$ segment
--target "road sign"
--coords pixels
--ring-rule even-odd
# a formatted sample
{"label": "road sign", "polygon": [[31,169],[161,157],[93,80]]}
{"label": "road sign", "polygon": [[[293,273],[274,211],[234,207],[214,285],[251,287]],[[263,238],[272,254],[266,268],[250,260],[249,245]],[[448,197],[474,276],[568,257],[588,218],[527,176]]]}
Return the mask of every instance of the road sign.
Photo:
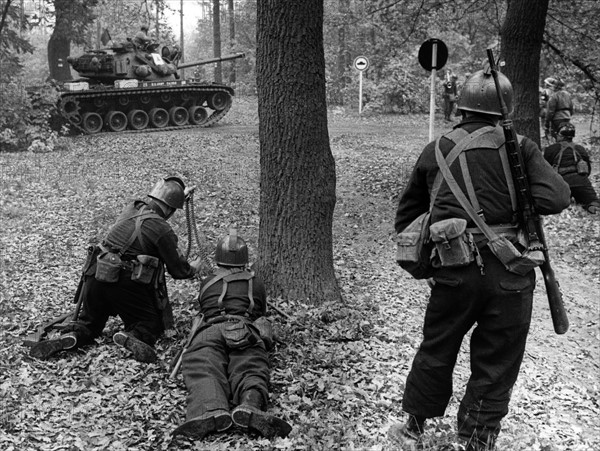
{"label": "road sign", "polygon": [[438,39],[429,39],[422,44],[419,50],[418,56],[418,60],[421,66],[426,70],[430,71],[433,69],[441,69],[446,64],[448,57],[448,50],[444,42]]}
{"label": "road sign", "polygon": [[359,56],[355,58],[354,63],[354,68],[359,71],[361,72],[366,70],[369,66],[369,59],[363,56]]}

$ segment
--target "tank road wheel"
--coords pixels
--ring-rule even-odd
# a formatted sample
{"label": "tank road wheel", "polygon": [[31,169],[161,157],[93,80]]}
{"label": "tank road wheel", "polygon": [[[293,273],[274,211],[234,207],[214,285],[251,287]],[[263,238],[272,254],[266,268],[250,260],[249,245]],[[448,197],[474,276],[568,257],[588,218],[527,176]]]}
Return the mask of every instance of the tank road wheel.
{"label": "tank road wheel", "polygon": [[212,109],[218,111],[224,110],[231,102],[231,98],[230,94],[226,92],[221,91],[213,94],[209,97],[208,102],[208,106]]}
{"label": "tank road wheel", "polygon": [[207,121],[208,117],[208,113],[206,109],[200,106],[192,106],[188,109],[189,117],[189,122],[194,125],[202,125]]}
{"label": "tank road wheel", "polygon": [[184,108],[179,106],[175,106],[170,108],[169,113],[169,117],[172,124],[176,126],[180,126],[185,125],[188,121],[189,116],[188,111]]}
{"label": "tank road wheel", "polygon": [[171,94],[169,93],[162,93],[160,96],[161,101],[166,104],[170,103],[171,101]]}
{"label": "tank road wheel", "polygon": [[105,106],[106,102],[104,98],[100,97],[95,97],[93,100],[93,105],[97,108],[101,108]]}
{"label": "tank road wheel", "polygon": [[93,112],[88,112],[83,115],[82,124],[83,129],[89,134],[93,134],[98,133],[102,129],[103,123],[102,117],[98,114]]}
{"label": "tank road wheel", "polygon": [[152,126],[156,128],[163,128],[168,124],[169,120],[169,113],[165,109],[161,108],[152,108],[149,113],[149,119]]}
{"label": "tank road wheel", "polygon": [[144,111],[135,109],[129,112],[127,116],[128,121],[131,129],[136,130],[143,130],[148,126],[149,120],[148,114]]}
{"label": "tank road wheel", "polygon": [[128,96],[124,95],[125,96],[119,96],[118,99],[118,104],[122,106],[125,106],[129,104],[130,100]]}
{"label": "tank road wheel", "polygon": [[144,94],[142,95],[141,95],[139,99],[141,104],[146,105],[150,103],[151,99],[150,95]]}
{"label": "tank road wheel", "polygon": [[126,129],[128,121],[127,122],[127,117],[124,112],[118,111],[109,111],[105,117],[105,122],[109,130],[116,132],[120,132]]}

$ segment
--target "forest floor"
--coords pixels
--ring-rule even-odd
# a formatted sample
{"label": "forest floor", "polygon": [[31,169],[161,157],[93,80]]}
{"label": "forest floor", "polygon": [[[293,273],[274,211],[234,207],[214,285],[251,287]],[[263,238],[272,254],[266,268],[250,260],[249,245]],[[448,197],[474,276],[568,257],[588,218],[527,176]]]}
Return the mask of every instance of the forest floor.
{"label": "forest floor", "polygon": [[[311,306],[294,299],[272,299],[273,304],[287,313],[289,319],[271,310],[280,341],[273,352],[270,410],[294,425],[289,438],[269,440],[235,431],[210,436],[199,442],[171,442],[171,432],[184,420],[186,391],[181,375],[171,381],[167,368],[189,329],[200,282],[168,280],[177,328],[158,342],[159,362],[147,365],[134,361],[128,353],[113,344],[110,336],[122,326],[120,320],[112,319],[96,345],[46,361],[30,359],[21,339],[44,321],[69,311],[87,245],[96,243],[128,200],[146,194],[159,177],[176,172],[198,187],[194,198],[199,230],[210,248],[230,226],[236,226],[255,256],[258,232],[259,154],[256,101],[237,97],[230,114],[213,128],[189,131],[71,137],[63,150],[42,154],[0,154],[0,249],[0,449],[7,451],[44,450],[395,450],[400,448],[386,436],[391,425],[404,421],[401,405],[404,383],[419,342],[428,289],[425,282],[414,280],[395,265],[393,221],[398,197],[428,134],[428,116],[364,115],[332,109],[329,116],[330,141],[337,172],[337,201],[333,229],[335,267],[344,299],[343,305]],[[539,272],[528,348],[498,443],[498,450],[583,451],[600,449],[600,312],[600,219],[575,206],[544,221],[555,273],[560,281],[571,329],[564,335],[554,334],[543,282]],[[426,449],[453,442],[458,404],[469,374],[468,338],[455,368],[454,393],[445,416],[430,421],[425,434]],[[171,221],[185,250],[187,242],[185,215],[180,212]],[[592,149],[594,187],[600,191],[600,150],[597,145]],[[451,125],[437,120],[436,136]]]}

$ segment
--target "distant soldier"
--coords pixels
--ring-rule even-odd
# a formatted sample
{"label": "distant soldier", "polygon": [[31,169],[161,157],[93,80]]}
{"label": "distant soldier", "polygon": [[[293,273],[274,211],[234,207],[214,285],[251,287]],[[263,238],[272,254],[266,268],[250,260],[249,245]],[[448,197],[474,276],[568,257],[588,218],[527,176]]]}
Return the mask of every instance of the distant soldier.
{"label": "distant soldier", "polygon": [[573,103],[570,94],[564,90],[563,91],[564,84],[561,80],[557,79],[553,83],[549,83],[550,90],[552,91],[547,103],[545,126],[546,131],[554,138],[556,138],[559,128],[565,123],[570,122],[573,112]]}
{"label": "distant soldier", "polygon": [[544,149],[544,157],[555,169],[569,185],[571,191],[571,195],[579,205],[580,203],[590,214],[597,214],[600,210],[600,202],[596,193],[589,179],[589,175],[591,172],[591,163],[589,154],[586,148],[573,142],[573,138],[576,130],[574,125],[570,123],[565,123],[559,130],[557,136],[557,142],[549,146]]}
{"label": "distant soldier", "polygon": [[[557,83],[554,78],[549,77],[544,80],[544,87],[539,89],[539,93],[540,95],[539,100],[540,114],[541,126],[545,127],[547,112],[547,103],[553,91],[550,87]],[[547,133],[546,138],[549,137]]]}
{"label": "distant soldier", "polygon": [[443,87],[443,91],[442,95],[444,102],[443,109],[444,107],[444,119],[447,121],[451,121],[451,116],[455,107],[458,93],[457,84],[456,82],[458,77],[455,75],[450,75],[450,72],[447,72],[445,81]]}
{"label": "distant soldier", "polygon": [[139,48],[144,49],[145,49],[147,45],[151,42],[151,38],[148,35],[148,33],[149,29],[147,25],[143,25],[140,27],[140,31],[138,31],[133,39],[134,44]]}

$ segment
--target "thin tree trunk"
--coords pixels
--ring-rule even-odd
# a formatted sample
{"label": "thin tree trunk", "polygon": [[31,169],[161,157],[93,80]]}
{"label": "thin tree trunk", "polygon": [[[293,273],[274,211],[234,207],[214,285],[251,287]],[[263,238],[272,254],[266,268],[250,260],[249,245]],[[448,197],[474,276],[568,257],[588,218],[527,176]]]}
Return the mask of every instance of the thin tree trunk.
{"label": "thin tree trunk", "polygon": [[260,0],[257,5],[257,78],[261,175],[260,180],[260,216],[258,273],[265,281],[270,295],[296,299],[302,299],[317,303],[340,300],[340,293],[333,269],[332,228],[336,184],[335,165],[329,143],[325,87],[325,64],[323,42],[323,0],[308,0],[300,1]]}
{"label": "thin tree trunk", "polygon": [[503,70],[513,84],[515,110],[512,117],[517,131],[529,137],[540,144],[539,99],[539,70],[540,56],[549,0],[511,0],[508,4],[507,14],[501,32],[502,51],[501,55],[507,64]]}
{"label": "thin tree trunk", "polygon": [[[215,58],[221,57],[221,37],[220,14],[220,0],[213,0],[213,52]],[[222,83],[222,62],[217,62],[215,68],[214,81],[218,83]]]}
{"label": "thin tree trunk", "polygon": [[[229,41],[230,53],[233,54],[235,47],[235,21],[234,0],[228,0],[229,31]],[[235,84],[236,80],[236,60],[233,60],[230,62],[229,81],[230,84]]]}

